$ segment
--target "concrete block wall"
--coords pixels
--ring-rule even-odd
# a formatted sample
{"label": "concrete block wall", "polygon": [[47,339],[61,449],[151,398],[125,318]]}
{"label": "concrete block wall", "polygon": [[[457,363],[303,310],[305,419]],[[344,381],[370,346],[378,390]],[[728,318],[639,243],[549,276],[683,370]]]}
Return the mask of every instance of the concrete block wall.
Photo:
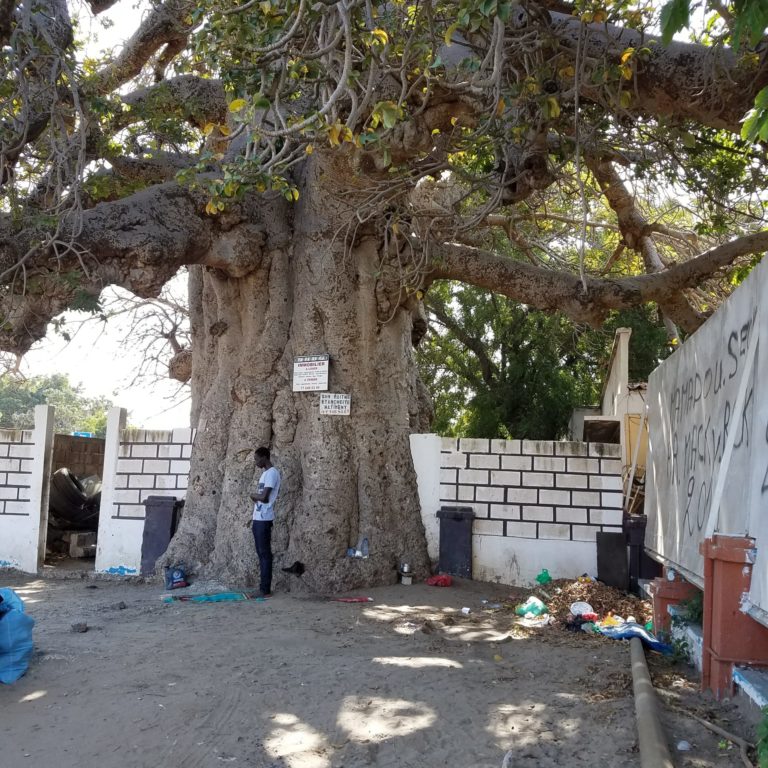
{"label": "concrete block wall", "polygon": [[115,483],[116,491],[112,513],[116,518],[145,518],[144,501],[150,496],[172,496],[182,500],[186,495],[194,430],[187,428],[170,430],[124,430],[121,435]]}
{"label": "concrete block wall", "polygon": [[35,430],[0,430],[0,567],[12,567],[33,574],[42,564],[44,553],[47,522],[48,490],[47,478],[50,472],[53,408],[49,406],[35,406]]}
{"label": "concrete block wall", "polygon": [[552,576],[572,578],[586,572],[596,576],[596,535],[598,531],[620,531],[622,516],[622,484],[619,446],[568,442],[438,438],[434,435],[412,435],[411,447],[419,484],[419,497],[430,556],[437,561],[439,553],[439,527],[434,516],[441,506],[468,506],[475,511],[472,546],[473,578],[515,585],[530,583],[542,568],[547,568]]}
{"label": "concrete block wall", "polygon": [[105,449],[104,474],[96,559],[96,571],[126,575],[139,573],[145,514],[144,501],[150,496],[163,496],[185,499],[195,430],[187,428],[168,430],[149,430],[125,429],[126,414],[124,409],[116,408],[109,412]]}
{"label": "concrete block wall", "polygon": [[470,506],[475,512],[473,531],[476,535],[583,542],[594,542],[599,531],[621,532],[622,516],[622,469],[619,445],[570,442],[442,438],[440,459],[440,505]]}
{"label": "concrete block wall", "polygon": [[28,516],[30,512],[30,500],[34,443],[34,434],[32,430],[4,430],[0,431],[0,515],[19,515]]}

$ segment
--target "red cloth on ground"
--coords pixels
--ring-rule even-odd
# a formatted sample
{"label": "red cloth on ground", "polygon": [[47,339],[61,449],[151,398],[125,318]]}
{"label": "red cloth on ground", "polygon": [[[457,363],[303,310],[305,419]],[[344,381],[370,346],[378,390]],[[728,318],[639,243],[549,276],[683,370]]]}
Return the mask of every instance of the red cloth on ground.
{"label": "red cloth on ground", "polygon": [[448,575],[444,575],[435,575],[431,577],[426,580],[426,584],[433,586],[446,587],[450,587],[452,584],[452,578]]}

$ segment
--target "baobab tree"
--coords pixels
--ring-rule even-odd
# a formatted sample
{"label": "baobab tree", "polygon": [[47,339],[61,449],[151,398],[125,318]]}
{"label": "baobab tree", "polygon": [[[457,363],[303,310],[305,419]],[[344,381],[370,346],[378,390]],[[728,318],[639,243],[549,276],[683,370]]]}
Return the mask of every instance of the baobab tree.
{"label": "baobab tree", "polygon": [[[81,55],[66,0],[2,1],[1,30],[0,180],[4,194],[0,210],[0,347],[18,355],[43,336],[51,319],[67,308],[89,306],[109,284],[152,298],[183,265],[189,269],[193,422],[197,429],[184,522],[165,556],[235,581],[250,581],[257,567],[248,528],[255,447],[269,444],[284,475],[274,542],[279,564],[300,560],[307,566],[304,584],[326,590],[392,581],[401,557],[423,575],[428,566],[408,434],[428,427],[429,402],[413,364],[413,347],[424,332],[423,298],[435,280],[459,279],[542,310],[560,310],[577,321],[599,324],[610,310],[655,301],[673,333],[691,332],[704,320],[717,279],[766,250],[768,235],[761,227],[768,75],[764,34],[766,21],[760,0],[711,5],[711,22],[692,44],[668,39],[688,23],[687,1],[671,0],[661,15],[663,39],[648,32],[659,24],[652,9],[616,0],[577,2],[310,0],[153,0],[116,54],[95,59]],[[330,390],[352,395],[349,417],[320,415],[317,393],[292,391],[292,360],[304,354],[330,355]],[[615,249],[605,261],[589,244],[595,227],[615,231]],[[653,192],[656,207],[666,185],[679,202],[652,218],[642,193]],[[365,561],[344,556],[361,535],[369,537],[371,554]],[[115,0],[90,0],[93,15],[111,8]]]}

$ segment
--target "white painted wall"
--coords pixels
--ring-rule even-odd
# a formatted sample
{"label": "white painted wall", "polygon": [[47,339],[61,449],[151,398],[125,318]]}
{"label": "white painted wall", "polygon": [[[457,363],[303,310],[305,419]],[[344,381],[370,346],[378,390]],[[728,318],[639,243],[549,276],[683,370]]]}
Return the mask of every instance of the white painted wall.
{"label": "white painted wall", "polygon": [[0,567],[13,567],[28,573],[36,573],[42,564],[48,507],[47,479],[50,469],[53,427],[53,407],[41,405],[35,407],[35,430],[0,430]]}
{"label": "white painted wall", "polygon": [[149,496],[163,496],[184,499],[186,495],[194,430],[187,428],[168,430],[125,430],[125,410],[114,409],[109,413],[105,450],[105,466],[97,548],[96,571],[125,575],[139,573],[141,564],[141,551],[146,510],[144,503]]}
{"label": "white painted wall", "polygon": [[436,515],[441,506],[440,497],[440,464],[441,440],[439,436],[434,434],[415,434],[410,436],[411,451],[417,476],[419,500],[427,542],[428,553],[431,560],[436,561],[439,556],[439,520]]}
{"label": "white painted wall", "polygon": [[143,533],[143,520],[127,526],[124,521],[118,520],[114,514],[117,490],[117,467],[120,445],[120,436],[126,425],[127,413],[123,408],[115,407],[108,412],[101,500],[95,568],[96,571],[126,574],[138,573],[141,559],[141,540]]}
{"label": "white painted wall", "polygon": [[522,586],[533,582],[542,569],[547,568],[552,578],[575,578],[585,573],[596,577],[596,546],[594,542],[584,542],[522,539],[513,537],[481,536],[473,535],[473,578],[477,580]]}
{"label": "white painted wall", "polygon": [[[412,435],[411,446],[429,555],[434,560],[439,559],[439,520],[436,515],[441,506],[469,506],[476,512],[473,528],[473,565],[475,578],[511,584],[529,583],[543,567],[555,577],[574,577],[586,572],[594,575],[596,564],[595,533],[621,530],[621,471],[618,446],[544,441],[448,439],[429,434]],[[95,570],[126,576],[140,571],[146,497],[153,495],[185,497],[194,432],[188,428],[168,431],[125,430],[126,410],[114,407],[108,414],[101,504]],[[6,446],[0,431],[0,455],[6,454],[7,469],[19,470],[22,462],[44,469],[29,489],[6,486],[2,509],[23,514],[0,514],[0,564],[35,571],[38,566],[38,546],[44,547],[45,518],[40,510],[47,510],[47,483],[50,467],[53,408],[43,407],[38,428],[33,432],[11,434]],[[27,474],[5,473],[14,479]]]}

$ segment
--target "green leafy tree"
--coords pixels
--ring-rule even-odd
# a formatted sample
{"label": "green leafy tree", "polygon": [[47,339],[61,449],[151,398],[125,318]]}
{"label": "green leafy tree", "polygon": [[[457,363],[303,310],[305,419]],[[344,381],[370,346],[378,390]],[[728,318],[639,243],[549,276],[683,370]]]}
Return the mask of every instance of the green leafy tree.
{"label": "green leafy tree", "polygon": [[440,434],[470,437],[549,439],[565,437],[573,408],[597,402],[612,347],[614,330],[620,326],[634,329],[630,342],[630,380],[643,381],[671,349],[665,329],[651,309],[641,308],[614,313],[600,330],[576,326],[560,313],[547,314],[468,286],[446,283],[433,287],[427,304],[433,326],[419,348],[418,359],[423,379],[429,383],[436,409],[432,429]]}
{"label": "green leafy tree", "polygon": [[68,434],[78,430],[92,432],[99,437],[105,437],[107,413],[112,406],[111,401],[104,397],[90,398],[84,395],[80,386],[73,386],[65,375],[56,374],[49,376],[40,376],[27,379],[6,375],[0,378],[0,428],[29,429],[34,428],[34,408],[38,405],[52,405],[55,409],[54,430],[59,433]]}

